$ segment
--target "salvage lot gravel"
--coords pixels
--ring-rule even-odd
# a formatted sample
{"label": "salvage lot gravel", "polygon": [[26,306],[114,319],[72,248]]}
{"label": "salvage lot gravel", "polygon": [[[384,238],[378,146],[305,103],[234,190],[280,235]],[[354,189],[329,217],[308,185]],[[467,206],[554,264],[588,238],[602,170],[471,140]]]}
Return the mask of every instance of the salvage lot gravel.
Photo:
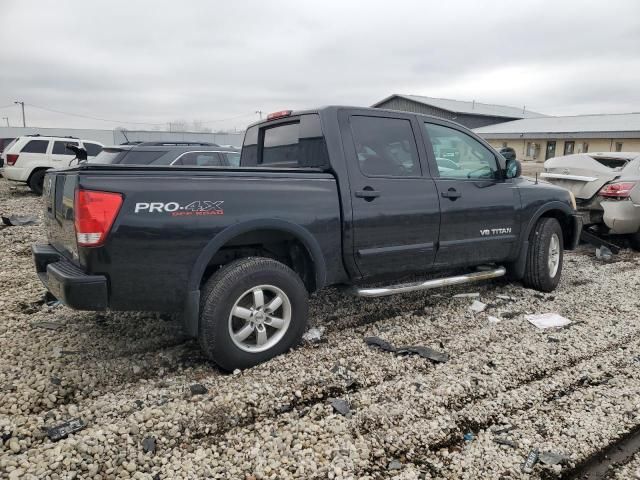
{"label": "salvage lot gravel", "polygon": [[[556,292],[545,295],[502,280],[486,284],[373,300],[357,300],[330,289],[312,298],[311,322],[326,329],[319,344],[305,344],[284,356],[240,373],[224,374],[204,359],[195,342],[184,337],[179,322],[152,314],[79,312],[42,302],[44,291],[32,267],[30,244],[45,241],[42,226],[5,227],[0,233],[0,478],[231,478],[235,479],[338,478],[572,478],[586,461],[640,426],[640,331],[639,312],[640,255],[625,250],[608,263],[596,260],[590,247],[566,255],[562,282]],[[0,210],[1,214],[41,215],[40,199],[0,178]],[[423,345],[448,354],[449,362],[436,364],[418,356],[400,356],[365,345],[364,337],[377,336],[397,345]],[[524,319],[525,314],[556,312],[574,321],[563,329],[538,330]],[[80,417],[88,426],[55,443],[47,437],[46,428]],[[520,472],[526,456],[534,449],[563,456],[556,466],[538,462],[531,473]],[[634,478],[640,465],[637,454],[628,464],[611,468],[610,478]],[[474,298],[452,298],[462,292],[478,292],[487,309],[479,314],[468,310]],[[343,417],[330,406],[332,397],[348,401],[351,413]],[[192,394],[191,385],[204,385],[206,393]]]}

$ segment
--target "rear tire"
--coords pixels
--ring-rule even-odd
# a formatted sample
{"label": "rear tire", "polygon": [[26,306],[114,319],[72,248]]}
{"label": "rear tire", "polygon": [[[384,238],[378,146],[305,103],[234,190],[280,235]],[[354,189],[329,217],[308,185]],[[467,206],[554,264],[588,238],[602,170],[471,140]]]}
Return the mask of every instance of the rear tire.
{"label": "rear tire", "polygon": [[545,217],[539,219],[530,235],[526,266],[523,281],[525,287],[545,292],[552,292],[558,285],[561,275],[563,260],[563,231],[557,219]]}
{"label": "rear tire", "polygon": [[286,265],[268,258],[255,257],[236,260],[224,266],[213,275],[204,286],[201,299],[199,330],[199,341],[204,354],[223,369],[229,371],[251,367],[285,352],[299,343],[306,328],[308,312],[308,293],[299,276]]}
{"label": "rear tire", "polygon": [[640,251],[640,231],[629,236],[629,243],[631,248],[635,251]]}
{"label": "rear tire", "polygon": [[38,170],[31,175],[28,181],[28,186],[34,193],[38,195],[42,195],[43,191],[44,182],[44,178],[46,174],[46,170]]}

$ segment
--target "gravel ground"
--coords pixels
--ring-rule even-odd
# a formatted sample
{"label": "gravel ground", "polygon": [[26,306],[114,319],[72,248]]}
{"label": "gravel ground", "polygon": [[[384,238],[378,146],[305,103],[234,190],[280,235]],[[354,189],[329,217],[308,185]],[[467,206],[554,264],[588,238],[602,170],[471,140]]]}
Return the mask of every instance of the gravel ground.
{"label": "gravel ground", "polygon": [[[562,283],[554,294],[542,294],[502,280],[486,284],[376,300],[358,300],[330,289],[312,298],[311,315],[314,325],[326,328],[320,344],[308,344],[255,368],[227,375],[204,360],[195,342],[184,337],[178,322],[151,314],[74,312],[63,306],[48,306],[42,302],[44,291],[33,270],[29,245],[45,240],[41,225],[0,229],[0,430],[0,478],[227,478],[446,479],[570,478],[577,467],[640,425],[640,325],[638,321],[640,256],[626,250],[606,264],[595,259],[591,248],[567,254]],[[13,187],[0,178],[0,213],[40,215],[40,200],[21,187]],[[449,354],[449,362],[436,364],[418,356],[397,356],[366,345],[363,338],[374,334],[396,345],[424,345]],[[574,322],[566,328],[540,331],[523,319],[528,313],[558,312]],[[52,443],[45,428],[79,417],[87,427],[65,439]],[[520,472],[526,456],[534,449],[563,456],[556,466],[538,462],[530,473]],[[628,479],[640,473],[640,454],[626,465],[612,467],[609,478]],[[468,308],[475,298],[452,298],[462,292],[478,292],[487,309],[474,315]],[[333,397],[348,401],[351,411],[346,417],[335,412],[329,403]],[[194,396],[189,388],[198,383],[208,391]]]}

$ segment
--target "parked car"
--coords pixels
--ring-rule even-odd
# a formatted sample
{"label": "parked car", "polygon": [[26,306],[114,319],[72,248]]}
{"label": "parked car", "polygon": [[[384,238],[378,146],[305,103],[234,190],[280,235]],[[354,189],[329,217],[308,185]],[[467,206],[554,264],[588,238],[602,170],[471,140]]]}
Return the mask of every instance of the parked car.
{"label": "parked car", "polygon": [[100,154],[90,161],[91,163],[104,164],[149,165],[217,166],[238,167],[240,162],[240,149],[221,147],[212,143],[184,142],[144,142],[142,143],[105,147]]}
{"label": "parked car", "polygon": [[75,155],[72,151],[66,148],[67,144],[83,147],[89,157],[95,157],[102,149],[103,145],[98,142],[78,139],[74,137],[60,137],[42,136],[37,134],[17,137],[3,152],[0,157],[4,163],[2,170],[2,175],[9,180],[19,182],[26,183],[34,193],[42,194],[44,177],[47,170],[53,168],[67,167],[70,161],[74,159]]}
{"label": "parked car", "polygon": [[[528,287],[547,292],[556,288],[562,273],[563,250],[575,248],[581,228],[569,190],[520,178],[518,161],[507,162],[489,144],[461,125],[439,118],[404,112],[334,106],[301,112],[281,111],[246,129],[240,168],[188,168],[85,163],[79,167],[48,172],[45,184],[47,244],[33,246],[36,271],[49,291],[71,308],[83,310],[144,310],[182,313],[188,334],[198,337],[206,355],[226,370],[249,367],[286,351],[299,341],[307,325],[308,294],[329,285],[350,286],[348,291],[361,297],[376,297],[495,278],[508,274]],[[457,145],[457,168],[438,167],[434,144]],[[435,273],[438,278],[410,283],[398,283],[410,273]]]}
{"label": "parked car", "polygon": [[550,182],[568,189],[575,195],[578,207],[583,217],[584,226],[595,226],[600,233],[612,235],[626,235],[630,240],[630,245],[636,250],[640,251],[640,152],[605,152],[603,153],[583,153],[552,158],[546,161],[541,177]]}

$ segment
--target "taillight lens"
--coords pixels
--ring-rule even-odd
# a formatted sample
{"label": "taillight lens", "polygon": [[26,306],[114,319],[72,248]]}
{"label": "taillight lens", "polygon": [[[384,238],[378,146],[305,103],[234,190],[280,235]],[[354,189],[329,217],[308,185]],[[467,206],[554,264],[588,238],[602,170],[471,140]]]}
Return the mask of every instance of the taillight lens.
{"label": "taillight lens", "polygon": [[17,154],[8,154],[6,155],[7,165],[12,166],[17,162],[19,155]]}
{"label": "taillight lens", "polygon": [[86,246],[93,247],[100,246],[104,243],[123,201],[122,195],[118,193],[83,190],[76,190],[74,210],[75,214],[75,227],[78,246]]}
{"label": "taillight lens", "polygon": [[617,182],[615,183],[611,183],[606,185],[600,190],[599,195],[606,197],[626,198],[629,197],[631,190],[636,186],[636,182]]}

